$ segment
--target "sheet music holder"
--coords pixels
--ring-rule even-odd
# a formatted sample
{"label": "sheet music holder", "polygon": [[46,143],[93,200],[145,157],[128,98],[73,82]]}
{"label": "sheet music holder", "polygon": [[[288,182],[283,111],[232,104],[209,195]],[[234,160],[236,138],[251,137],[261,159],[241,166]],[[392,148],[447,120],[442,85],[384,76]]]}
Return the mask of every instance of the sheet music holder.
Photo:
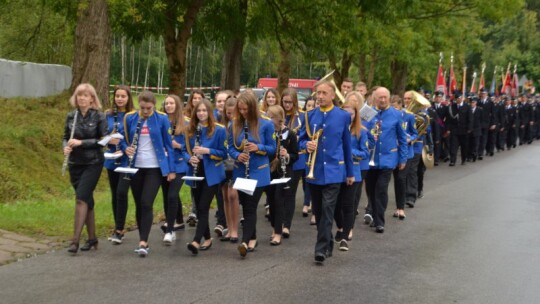
{"label": "sheet music holder", "polygon": [[137,173],[138,169],[138,168],[121,167],[117,167],[114,171],[115,172],[124,173],[133,174]]}
{"label": "sheet music holder", "polygon": [[204,179],[204,177],[192,176],[183,176],[182,179],[184,180],[199,181],[205,180]]}
{"label": "sheet music holder", "polygon": [[241,191],[249,195],[253,195],[254,192],[256,188],[258,181],[253,179],[240,178],[236,178],[236,180],[233,186],[233,189],[237,189],[235,190]]}
{"label": "sheet music holder", "polygon": [[366,103],[360,110],[359,113],[361,118],[364,120],[369,122],[370,121],[377,115],[377,111],[370,106]]}
{"label": "sheet music holder", "polygon": [[271,180],[270,184],[279,184],[286,183],[290,180],[292,179],[290,178],[277,178],[279,179],[275,179]]}
{"label": "sheet music holder", "polygon": [[98,143],[99,145],[103,146],[107,145],[110,140],[114,138],[115,139],[120,139],[120,140],[124,139],[124,136],[122,134],[118,133],[115,133],[111,135],[108,135],[102,138]]}
{"label": "sheet music holder", "polygon": [[123,156],[123,152],[119,151],[118,151],[114,153],[110,153],[108,152],[104,153],[104,158],[107,159],[117,159]]}

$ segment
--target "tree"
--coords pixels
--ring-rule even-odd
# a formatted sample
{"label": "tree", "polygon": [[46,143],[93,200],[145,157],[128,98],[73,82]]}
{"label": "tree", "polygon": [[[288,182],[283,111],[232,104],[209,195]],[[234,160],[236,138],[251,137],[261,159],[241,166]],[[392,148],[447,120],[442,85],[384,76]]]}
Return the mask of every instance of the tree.
{"label": "tree", "polygon": [[91,83],[96,89],[98,95],[106,107],[108,103],[109,72],[110,64],[111,36],[111,30],[109,25],[108,8],[107,0],[80,0],[78,3],[77,21],[75,33],[75,44],[72,71],[73,69],[73,78],[71,88],[73,91],[80,83]]}

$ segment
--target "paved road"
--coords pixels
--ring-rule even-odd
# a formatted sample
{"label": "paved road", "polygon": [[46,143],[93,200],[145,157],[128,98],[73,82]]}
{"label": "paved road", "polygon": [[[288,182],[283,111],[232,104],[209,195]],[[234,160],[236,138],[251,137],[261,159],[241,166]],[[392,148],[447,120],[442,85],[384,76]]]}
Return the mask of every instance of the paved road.
{"label": "paved road", "polygon": [[[313,261],[314,229],[297,211],[291,237],[276,248],[263,241],[254,253],[243,260],[239,258],[235,245],[216,242],[210,250],[193,257],[184,247],[193,234],[193,229],[181,232],[175,246],[166,248],[160,244],[162,235],[157,229],[153,229],[150,240],[151,254],[145,259],[138,258],[131,250],[137,245],[137,234],[132,232],[122,246],[113,246],[101,241],[99,250],[70,257],[64,251],[47,254],[0,267],[0,303],[540,303],[540,189],[537,175],[540,170],[540,142],[514,150],[500,153],[481,162],[455,167],[441,166],[427,173],[425,198],[418,201],[416,209],[406,209],[408,217],[404,222],[393,219],[388,211],[386,232],[381,236],[362,224],[357,230],[349,252],[337,252],[322,266],[316,266]],[[261,242],[270,232],[268,223],[260,220],[258,228]]]}

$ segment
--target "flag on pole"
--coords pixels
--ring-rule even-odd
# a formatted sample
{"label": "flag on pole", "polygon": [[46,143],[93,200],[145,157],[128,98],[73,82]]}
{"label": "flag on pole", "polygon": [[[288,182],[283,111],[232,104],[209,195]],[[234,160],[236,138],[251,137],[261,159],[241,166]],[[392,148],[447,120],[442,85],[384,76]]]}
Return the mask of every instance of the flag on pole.
{"label": "flag on pole", "polygon": [[436,90],[434,91],[440,91],[446,94],[445,82],[443,69],[442,64],[439,64],[438,75],[437,73]]}
{"label": "flag on pole", "polygon": [[503,83],[501,91],[501,94],[505,94],[510,96],[512,91],[512,79],[510,73],[510,63],[503,79]]}
{"label": "flag on pole", "polygon": [[492,81],[490,87],[489,93],[494,95],[498,95],[496,91],[496,80],[497,66],[495,66]]}
{"label": "flag on pole", "polygon": [[514,68],[513,79],[511,85],[511,89],[512,97],[517,97],[519,92],[519,87],[517,71],[517,65],[515,65]]}
{"label": "flag on pole", "polygon": [[457,88],[457,84],[454,71],[453,64],[453,56],[451,56],[451,62],[450,73],[449,78],[450,76],[449,84],[448,95],[451,97],[453,97],[454,92]]}
{"label": "flag on pole", "polygon": [[486,66],[485,62],[484,64],[483,62],[480,78],[479,84],[479,88],[478,86],[479,91],[483,89],[485,89],[485,84],[484,73]]}
{"label": "flag on pole", "polygon": [[475,71],[473,74],[472,82],[471,86],[470,93],[476,93],[476,85],[475,85],[477,74]]}
{"label": "flag on pole", "polygon": [[463,67],[463,71],[462,88],[462,96],[465,97],[466,95],[466,77],[467,67],[465,66]]}

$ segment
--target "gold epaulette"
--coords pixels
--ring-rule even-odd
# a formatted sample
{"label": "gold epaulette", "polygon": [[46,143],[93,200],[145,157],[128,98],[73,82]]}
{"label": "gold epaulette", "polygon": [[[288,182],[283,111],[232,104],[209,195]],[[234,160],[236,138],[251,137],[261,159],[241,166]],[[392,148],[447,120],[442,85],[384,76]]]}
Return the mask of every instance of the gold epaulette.
{"label": "gold epaulette", "polygon": [[301,109],[299,109],[298,112],[300,113],[304,113],[305,111]]}
{"label": "gold epaulette", "polygon": [[190,117],[188,117],[184,115],[184,118],[186,122],[189,122],[190,121]]}
{"label": "gold epaulette", "polygon": [[260,118],[267,120],[271,120],[269,117],[264,114],[260,116],[262,117]]}
{"label": "gold epaulette", "polygon": [[157,110],[154,110],[159,114],[167,115],[167,113]]}
{"label": "gold epaulette", "polygon": [[225,128],[225,126],[224,125],[219,123],[216,123],[214,124],[223,128]]}

